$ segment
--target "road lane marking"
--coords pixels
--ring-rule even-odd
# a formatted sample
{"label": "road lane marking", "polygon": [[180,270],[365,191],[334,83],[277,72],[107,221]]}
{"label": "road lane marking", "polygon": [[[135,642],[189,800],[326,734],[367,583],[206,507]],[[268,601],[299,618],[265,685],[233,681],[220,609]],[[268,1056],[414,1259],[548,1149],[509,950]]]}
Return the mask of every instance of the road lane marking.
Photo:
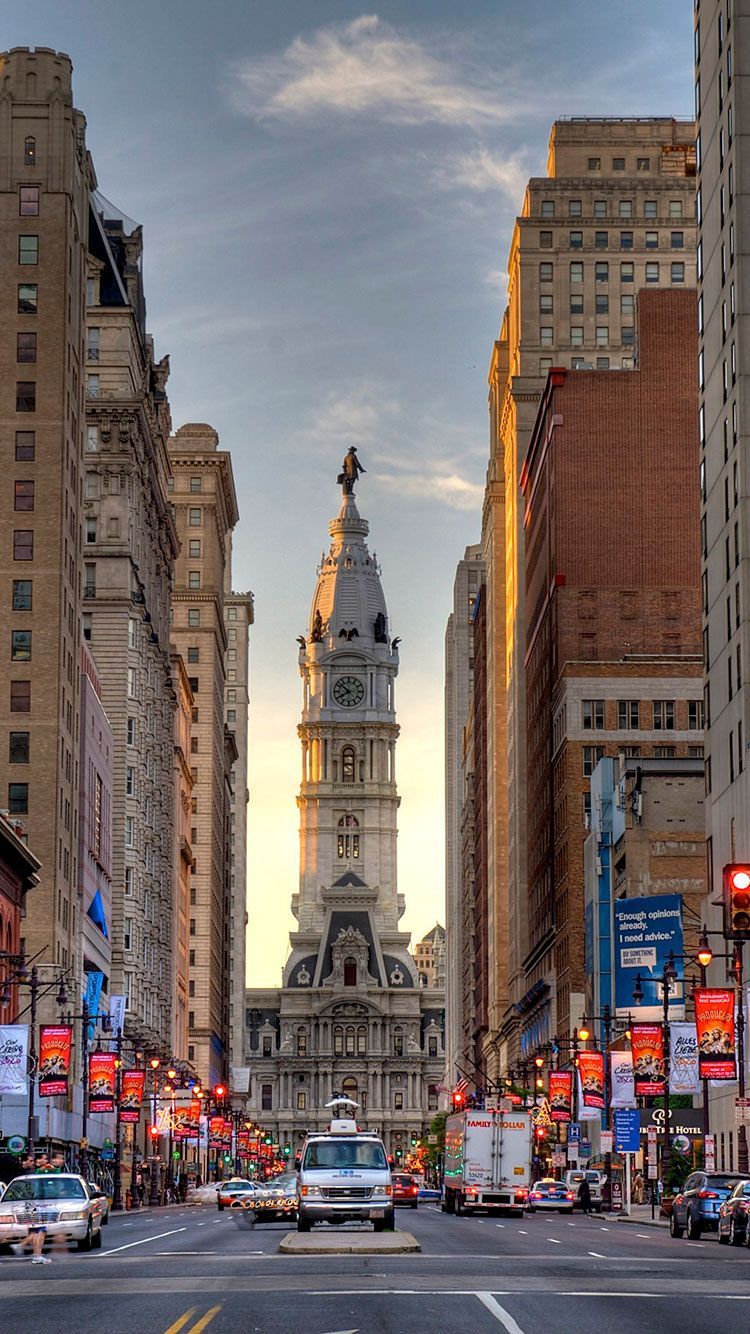
{"label": "road lane marking", "polygon": [[602,1226],[601,1228],[600,1226],[600,1230],[607,1232],[611,1229],[607,1227]]}
{"label": "road lane marking", "polygon": [[642,1238],[646,1239],[650,1239],[648,1234],[636,1234],[636,1236]]}
{"label": "road lane marking", "polygon": [[607,1258],[603,1254],[591,1251],[587,1253],[594,1258]]}
{"label": "road lane marking", "polygon": [[686,1246],[690,1248],[698,1248],[702,1249],[705,1248],[705,1244],[701,1243],[687,1242]]}
{"label": "road lane marking", "polygon": [[504,1328],[508,1334],[523,1334],[521,1328],[507,1310],[501,1306],[489,1292],[476,1292],[477,1298]]}
{"label": "road lane marking", "polygon": [[527,1231],[522,1229],[518,1229],[520,1235],[528,1235]]}
{"label": "road lane marking", "polygon": [[187,1334],[200,1334],[215,1317],[221,1309],[221,1303],[207,1310],[209,1311],[194,1324],[193,1324]]}
{"label": "road lane marking", "polygon": [[197,1308],[194,1306],[189,1309],[169,1326],[164,1334],[178,1334],[193,1316]]}
{"label": "road lane marking", "polygon": [[497,1222],[496,1227],[500,1228],[504,1228],[505,1226],[504,1224],[498,1223]]}
{"label": "road lane marking", "polygon": [[577,1225],[573,1222],[570,1222],[570,1221],[566,1224],[571,1227],[575,1227]]}
{"label": "road lane marking", "polygon": [[155,1240],[187,1230],[185,1226],[159,1234],[117,1247],[100,1251],[96,1258],[100,1259],[120,1251],[151,1242]]}
{"label": "road lane marking", "polygon": [[554,1238],[547,1238],[547,1240],[553,1244],[561,1244],[563,1243],[559,1240]]}

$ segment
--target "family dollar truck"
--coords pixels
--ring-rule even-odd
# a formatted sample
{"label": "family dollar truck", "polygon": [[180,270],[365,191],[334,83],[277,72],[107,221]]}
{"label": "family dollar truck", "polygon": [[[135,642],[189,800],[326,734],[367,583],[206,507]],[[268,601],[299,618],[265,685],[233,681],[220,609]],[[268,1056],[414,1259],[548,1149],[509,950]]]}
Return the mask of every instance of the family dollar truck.
{"label": "family dollar truck", "polygon": [[499,1210],[522,1215],[528,1199],[532,1142],[532,1121],[529,1113],[521,1108],[508,1111],[495,1110],[479,1111],[469,1110],[448,1117],[446,1121],[443,1211],[457,1214],[482,1209]]}

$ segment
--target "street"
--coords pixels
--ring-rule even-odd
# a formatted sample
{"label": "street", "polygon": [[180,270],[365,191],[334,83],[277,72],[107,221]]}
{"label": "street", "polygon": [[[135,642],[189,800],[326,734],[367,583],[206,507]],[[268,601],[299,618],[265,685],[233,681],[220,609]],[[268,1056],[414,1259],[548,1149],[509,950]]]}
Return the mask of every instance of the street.
{"label": "street", "polygon": [[52,1252],[52,1265],[32,1267],[28,1257],[0,1258],[0,1327],[13,1333],[33,1327],[37,1334],[65,1334],[98,1328],[109,1334],[193,1334],[244,1331],[273,1334],[299,1329],[308,1334],[423,1334],[443,1334],[468,1327],[476,1334],[503,1329],[510,1334],[535,1334],[552,1329],[557,1334],[642,1334],[655,1331],[701,1334],[729,1321],[742,1329],[750,1316],[750,1293],[750,1251],[718,1246],[713,1234],[696,1243],[672,1240],[665,1229],[608,1221],[606,1217],[526,1216],[522,1219],[445,1216],[431,1203],[397,1213],[397,1226],[414,1234],[424,1247],[422,1255],[387,1257],[347,1255],[298,1259],[277,1254],[286,1224],[240,1227],[233,1215],[205,1205],[112,1216],[100,1253]]}

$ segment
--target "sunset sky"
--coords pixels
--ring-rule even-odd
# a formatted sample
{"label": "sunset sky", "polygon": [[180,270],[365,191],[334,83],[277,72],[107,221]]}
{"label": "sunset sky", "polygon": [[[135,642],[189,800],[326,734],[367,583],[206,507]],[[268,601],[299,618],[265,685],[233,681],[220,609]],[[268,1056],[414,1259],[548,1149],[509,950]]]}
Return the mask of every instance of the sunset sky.
{"label": "sunset sky", "polygon": [[143,226],[148,323],[158,357],[170,353],[172,422],[210,421],[232,454],[241,516],[235,535],[234,588],[255,594],[256,623],[251,632],[249,942],[248,979],[258,986],[278,983],[292,921],[288,903],[297,886],[298,721],[301,704],[296,638],[306,627],[316,568],[338,500],[336,477],[346,447],[355,442],[367,471],[357,493],[381,566],[392,631],[402,638],[399,686],[400,888],[408,900],[404,925],[420,937],[443,917],[443,638],[456,562],[479,534],[487,451],[486,370],[503,311],[508,244],[526,178],[544,173],[550,123],[560,115],[691,115],[692,6],[685,0],[568,0],[390,0],[371,12],[345,0],[130,0],[3,0],[2,45],[55,47],[73,58],[75,100],[88,120],[88,137],[102,193]]}

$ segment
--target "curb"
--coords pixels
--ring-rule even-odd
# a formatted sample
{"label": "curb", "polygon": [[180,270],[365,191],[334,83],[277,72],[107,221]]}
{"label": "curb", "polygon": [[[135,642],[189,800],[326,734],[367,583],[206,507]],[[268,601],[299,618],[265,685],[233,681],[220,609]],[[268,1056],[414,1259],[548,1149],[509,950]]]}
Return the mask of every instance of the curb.
{"label": "curb", "polygon": [[650,1217],[642,1218],[624,1215],[612,1215],[609,1220],[621,1223],[633,1225],[634,1224],[657,1228],[668,1229],[669,1225],[668,1220],[659,1218],[658,1216],[652,1219]]}
{"label": "curb", "polygon": [[341,1236],[332,1236],[327,1233],[304,1234],[289,1233],[280,1241],[278,1249],[281,1254],[302,1256],[355,1254],[362,1255],[389,1255],[421,1253],[421,1245],[410,1232],[395,1232],[390,1234],[350,1233],[347,1241]]}

